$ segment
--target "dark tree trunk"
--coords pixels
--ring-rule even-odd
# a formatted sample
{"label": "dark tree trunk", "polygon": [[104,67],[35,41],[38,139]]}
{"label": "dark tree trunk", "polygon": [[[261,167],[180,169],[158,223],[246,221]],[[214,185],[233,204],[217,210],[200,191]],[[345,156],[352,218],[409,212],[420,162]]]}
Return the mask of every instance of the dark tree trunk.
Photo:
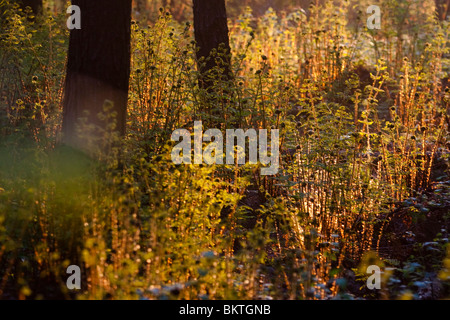
{"label": "dark tree trunk", "polygon": [[[80,7],[81,13],[81,29],[73,29],[70,33],[69,48],[64,100],[63,105],[63,119],[62,130],[64,143],[76,148],[91,151],[87,144],[88,139],[95,139],[102,135],[101,129],[106,129],[106,122],[98,118],[98,113],[104,113],[103,107],[107,99],[114,104],[113,110],[108,110],[110,114],[115,113],[116,126],[115,130],[121,135],[125,134],[126,113],[130,68],[131,0],[112,1],[106,0],[73,0],[72,4]],[[87,118],[87,123],[92,124],[100,128],[97,133],[90,132],[88,138],[78,135],[79,128],[85,134],[89,133],[86,127],[80,127],[79,118]]]}
{"label": "dark tree trunk", "polygon": [[445,20],[448,14],[449,14],[450,0],[435,0],[436,9],[436,13],[438,17],[439,20]]}
{"label": "dark tree trunk", "polygon": [[43,5],[43,1],[41,0],[23,0],[19,1],[19,3],[24,10],[27,6],[31,8],[35,14],[39,14],[42,10]]}
{"label": "dark tree trunk", "polygon": [[[217,66],[224,70],[217,76],[223,76],[224,79],[230,79],[230,49],[225,0],[193,0],[195,39],[198,47],[197,60],[207,59],[204,64],[199,65],[201,75],[200,84],[203,88],[208,88],[212,85],[212,81],[208,77],[208,73]],[[213,57],[208,59],[215,48],[220,54],[219,64],[215,63],[218,61]]]}
{"label": "dark tree trunk", "polygon": [[227,106],[231,95],[231,91],[227,82],[232,79],[230,63],[230,48],[228,30],[226,9],[224,0],[193,0],[194,22],[194,26],[195,38],[197,46],[197,55],[199,74],[199,86],[203,89],[202,100],[199,110],[203,121],[206,126],[213,127],[219,126],[227,119],[233,118],[228,112]]}

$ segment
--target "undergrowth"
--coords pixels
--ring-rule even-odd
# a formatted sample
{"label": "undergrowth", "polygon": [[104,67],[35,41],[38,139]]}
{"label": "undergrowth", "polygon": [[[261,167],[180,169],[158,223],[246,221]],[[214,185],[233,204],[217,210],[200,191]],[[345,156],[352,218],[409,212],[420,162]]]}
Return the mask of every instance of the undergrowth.
{"label": "undergrowth", "polygon": [[[138,20],[132,25],[132,60],[126,137],[120,139],[112,132],[104,131],[105,141],[114,141],[107,153],[89,156],[59,144],[64,73],[68,36],[64,15],[54,15],[49,11],[33,20],[6,0],[0,3],[2,28],[0,34],[0,126],[0,294],[1,298],[156,299],[300,299],[349,298],[345,275],[352,267],[358,277],[364,279],[364,267],[374,262],[398,269],[395,277],[383,276],[383,285],[393,289],[385,298],[414,297],[410,291],[418,288],[417,259],[402,265],[376,255],[391,213],[406,200],[435,188],[435,164],[442,164],[441,185],[448,179],[448,59],[448,21],[437,22],[431,9],[424,14],[416,8],[417,1],[381,1],[384,12],[390,12],[379,31],[365,28],[364,2],[355,8],[349,0],[336,7],[332,2],[280,15],[271,10],[256,20],[249,9],[230,24],[233,78],[219,79],[217,69],[212,94],[199,87],[193,30],[190,24],[176,22],[162,9],[156,22],[149,25]],[[175,165],[170,158],[172,131],[179,128],[193,129],[193,122],[199,120],[224,130],[230,127],[280,129],[281,166],[277,176],[259,176],[259,165]],[[76,264],[82,268],[82,289],[73,293],[66,288],[66,267]],[[441,254],[433,270],[438,270],[442,282],[448,284],[448,258]],[[417,284],[407,288],[396,285],[400,272]],[[106,101],[101,117],[115,121]],[[361,17],[349,24],[347,16]]]}

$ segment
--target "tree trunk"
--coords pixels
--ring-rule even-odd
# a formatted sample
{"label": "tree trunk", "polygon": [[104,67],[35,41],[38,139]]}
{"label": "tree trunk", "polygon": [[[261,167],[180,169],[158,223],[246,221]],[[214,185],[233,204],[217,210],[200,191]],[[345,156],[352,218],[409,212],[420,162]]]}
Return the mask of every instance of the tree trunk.
{"label": "tree trunk", "polygon": [[[115,115],[116,126],[114,131],[121,135],[125,134],[126,113],[130,68],[131,0],[124,0],[112,2],[108,0],[73,0],[72,4],[80,7],[81,13],[81,29],[72,29],[70,34],[68,60],[63,107],[63,122],[62,126],[63,138],[63,143],[82,150],[91,151],[88,142],[102,137],[104,130],[108,130],[108,122],[99,118],[99,113],[105,113],[104,105],[111,105],[108,100],[115,106],[107,112]],[[85,118],[88,125],[94,125],[97,129],[93,131],[88,129],[85,123],[80,127],[80,118]],[[78,134],[81,129],[82,136]],[[99,147],[98,143],[93,147]]]}
{"label": "tree trunk", "polygon": [[27,6],[31,8],[35,14],[39,14],[42,10],[43,5],[43,1],[41,0],[23,0],[18,2],[24,10]]}
{"label": "tree trunk", "polygon": [[[193,0],[195,39],[198,47],[197,56],[198,60],[206,59],[205,63],[198,65],[201,75],[200,83],[203,88],[207,88],[211,87],[212,83],[207,74],[217,66],[223,68],[221,75],[225,79],[230,79],[230,48],[228,32],[227,17],[225,4],[225,0]],[[221,57],[222,61],[217,64],[216,60],[213,56],[208,60],[211,54],[214,49],[223,54]],[[220,45],[222,45],[222,50],[218,50]]]}
{"label": "tree trunk", "polygon": [[435,0],[436,12],[438,19],[442,21],[446,19],[448,14],[449,14],[450,0]]}
{"label": "tree trunk", "polygon": [[230,46],[229,41],[226,9],[224,0],[193,0],[195,38],[197,46],[197,55],[199,74],[198,84],[203,90],[203,99],[200,110],[204,124],[214,127],[222,123],[225,118],[228,118],[227,107],[231,92],[229,85],[225,83],[222,87],[219,85],[215,85],[215,82],[222,84],[232,79],[230,63]]}

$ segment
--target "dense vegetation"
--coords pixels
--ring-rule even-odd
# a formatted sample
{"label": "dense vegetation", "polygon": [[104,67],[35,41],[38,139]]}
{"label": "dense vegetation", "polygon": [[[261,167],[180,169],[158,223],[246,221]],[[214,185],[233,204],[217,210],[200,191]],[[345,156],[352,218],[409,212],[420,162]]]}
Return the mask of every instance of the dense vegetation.
{"label": "dense vegetation", "polygon": [[[436,20],[432,1],[380,1],[383,14],[381,30],[366,29],[368,1],[314,4],[288,12],[268,11],[257,19],[248,8],[229,20],[233,78],[215,77],[213,91],[200,88],[191,22],[176,21],[164,8],[147,14],[158,17],[148,23],[142,12],[132,22],[132,70],[128,103],[127,134],[123,139],[114,134],[115,115],[108,100],[98,118],[107,123],[98,152],[91,156],[59,144],[68,35],[64,11],[58,14],[47,8],[34,18],[8,1],[0,1],[0,293],[1,298],[156,299],[272,299],[383,298],[436,299],[450,296],[450,247],[448,243],[450,198],[449,155],[449,22]],[[276,176],[259,176],[259,165],[174,165],[170,156],[172,131],[179,128],[192,129],[194,121],[202,119],[206,128],[280,128],[281,167]],[[384,269],[382,290],[367,290],[365,283],[367,266],[375,263]],[[82,268],[82,291],[68,291],[66,267],[75,264]],[[87,125],[79,130],[84,133],[97,129]]]}

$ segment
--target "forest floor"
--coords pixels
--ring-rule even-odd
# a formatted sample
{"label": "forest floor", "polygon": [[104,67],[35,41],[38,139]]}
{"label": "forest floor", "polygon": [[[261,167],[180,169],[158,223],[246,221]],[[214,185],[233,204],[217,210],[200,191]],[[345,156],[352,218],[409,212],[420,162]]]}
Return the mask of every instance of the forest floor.
{"label": "forest floor", "polygon": [[[437,157],[431,171],[429,188],[401,202],[395,204],[395,209],[385,214],[379,214],[375,223],[379,235],[374,237],[372,250],[383,261],[385,270],[388,275],[385,281],[383,290],[369,290],[366,285],[366,277],[358,272],[359,258],[345,265],[342,272],[341,284],[338,295],[330,295],[328,299],[377,299],[414,298],[423,300],[447,298],[450,292],[447,284],[440,279],[440,273],[443,267],[442,263],[446,257],[446,246],[449,242],[450,222],[450,177],[446,169],[445,161]],[[254,228],[259,217],[253,214],[266,201],[262,195],[255,186],[250,186],[245,192],[244,198],[239,202],[239,206],[245,206],[249,212],[246,220],[240,223],[248,229]],[[262,266],[262,270],[268,270],[265,278],[270,279],[271,266]],[[267,256],[273,255],[272,248],[268,247]],[[235,251],[239,253],[240,247],[236,241]],[[286,298],[290,297],[288,290],[284,287]],[[271,299],[271,296],[261,296],[260,299]]]}
{"label": "forest floor", "polygon": [[358,276],[357,265],[347,269],[343,273],[347,283],[342,297],[369,298],[392,298],[406,295],[422,300],[448,298],[449,290],[448,285],[440,279],[442,264],[446,256],[446,246],[449,242],[450,220],[450,177],[438,158],[432,170],[430,188],[397,204],[395,209],[385,214],[380,214],[377,223],[380,234],[374,241],[373,249],[385,264],[385,271],[387,276],[384,290],[369,290],[366,285],[364,277]]}

